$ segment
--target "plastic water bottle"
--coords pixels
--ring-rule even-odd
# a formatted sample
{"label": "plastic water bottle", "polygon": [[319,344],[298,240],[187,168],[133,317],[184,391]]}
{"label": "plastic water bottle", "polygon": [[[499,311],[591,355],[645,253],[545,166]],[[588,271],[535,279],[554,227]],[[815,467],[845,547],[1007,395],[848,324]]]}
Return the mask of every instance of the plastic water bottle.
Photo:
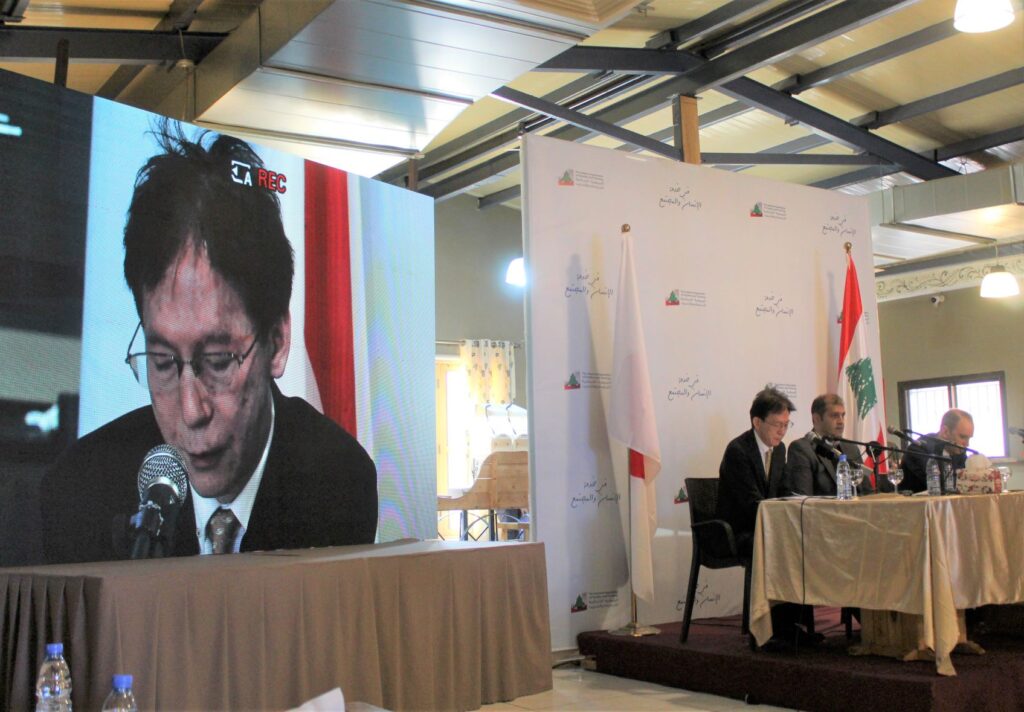
{"label": "plastic water bottle", "polygon": [[926,464],[927,490],[929,495],[937,496],[942,494],[941,483],[941,472],[938,462],[933,458],[929,458]]}
{"label": "plastic water bottle", "polygon": [[132,690],[133,678],[131,674],[114,674],[112,682],[112,689],[102,705],[102,712],[139,712],[136,703]]}
{"label": "plastic water bottle", "polygon": [[842,500],[851,500],[853,497],[853,490],[851,469],[846,454],[840,455],[836,470],[837,494],[837,499]]}
{"label": "plastic water bottle", "polygon": [[71,696],[72,686],[69,668],[63,656],[63,643],[51,643],[46,645],[46,655],[40,669],[36,685],[36,712],[71,712],[72,708]]}

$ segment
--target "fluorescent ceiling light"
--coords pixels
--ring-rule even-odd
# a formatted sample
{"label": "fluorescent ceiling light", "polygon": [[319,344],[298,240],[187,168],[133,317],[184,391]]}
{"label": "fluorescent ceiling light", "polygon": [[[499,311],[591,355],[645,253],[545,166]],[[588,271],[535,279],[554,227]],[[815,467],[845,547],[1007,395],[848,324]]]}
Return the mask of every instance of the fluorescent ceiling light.
{"label": "fluorescent ceiling light", "polygon": [[512,260],[509,264],[506,273],[505,279],[506,283],[521,287],[525,286],[526,278],[524,262],[524,258],[519,257]]}
{"label": "fluorescent ceiling light", "polygon": [[979,33],[992,31],[1000,29],[1008,25],[1013,21],[1014,13],[1010,0],[958,0],[954,13],[954,28],[962,32],[971,33]]}

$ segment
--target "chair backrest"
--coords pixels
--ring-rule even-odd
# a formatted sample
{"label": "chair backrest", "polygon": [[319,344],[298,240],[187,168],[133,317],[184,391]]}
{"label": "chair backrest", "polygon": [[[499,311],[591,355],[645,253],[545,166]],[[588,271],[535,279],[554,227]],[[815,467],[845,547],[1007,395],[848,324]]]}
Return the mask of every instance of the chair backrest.
{"label": "chair backrest", "polygon": [[718,478],[685,478],[684,482],[688,496],[691,519],[691,524],[707,521],[715,518],[718,495]]}
{"label": "chair backrest", "polygon": [[492,509],[529,509],[529,468],[528,451],[501,451],[492,453],[481,463],[480,476],[493,478],[494,484]]}

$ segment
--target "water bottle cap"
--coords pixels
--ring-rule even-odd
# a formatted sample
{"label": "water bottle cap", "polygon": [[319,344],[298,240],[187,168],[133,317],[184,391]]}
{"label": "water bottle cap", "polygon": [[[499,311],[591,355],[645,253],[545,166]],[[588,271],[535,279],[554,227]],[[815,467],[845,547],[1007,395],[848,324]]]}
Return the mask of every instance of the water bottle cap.
{"label": "water bottle cap", "polygon": [[133,676],[130,674],[113,674],[112,688],[117,689],[131,689],[133,682]]}
{"label": "water bottle cap", "polygon": [[841,462],[843,462],[847,461],[847,455],[845,454],[841,454],[839,458],[840,463]]}
{"label": "water bottle cap", "polygon": [[63,654],[63,643],[59,642],[54,643],[50,643],[46,645],[46,654],[49,656],[55,656]]}

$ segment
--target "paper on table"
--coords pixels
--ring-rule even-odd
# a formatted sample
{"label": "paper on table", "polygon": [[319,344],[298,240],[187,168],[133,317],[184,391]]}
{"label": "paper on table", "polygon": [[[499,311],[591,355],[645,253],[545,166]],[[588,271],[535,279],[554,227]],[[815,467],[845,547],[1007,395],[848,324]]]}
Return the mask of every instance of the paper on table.
{"label": "paper on table", "polygon": [[340,688],[337,687],[306,702],[288,712],[344,712],[346,708],[344,696]]}

